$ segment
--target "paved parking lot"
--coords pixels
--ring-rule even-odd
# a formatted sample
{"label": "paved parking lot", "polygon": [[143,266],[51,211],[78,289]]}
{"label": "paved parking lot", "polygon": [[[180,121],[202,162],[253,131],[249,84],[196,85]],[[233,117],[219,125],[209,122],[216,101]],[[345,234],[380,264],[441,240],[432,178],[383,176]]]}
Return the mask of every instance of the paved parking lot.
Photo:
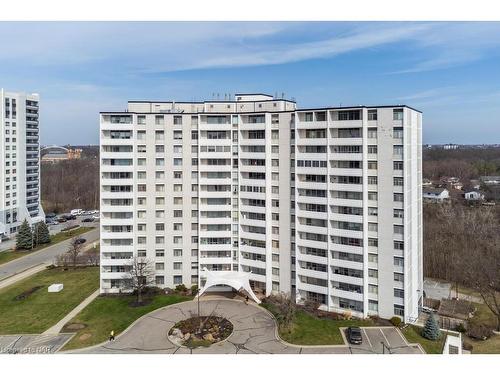
{"label": "paved parking lot", "polygon": [[45,335],[30,334],[26,335],[6,335],[0,336],[0,354],[49,354],[57,352],[72,336],[74,334]]}
{"label": "paved parking lot", "polygon": [[359,345],[349,345],[349,349],[352,354],[422,354],[424,353],[419,346],[407,343],[400,331],[393,327],[366,327],[361,329],[362,331],[363,342]]}

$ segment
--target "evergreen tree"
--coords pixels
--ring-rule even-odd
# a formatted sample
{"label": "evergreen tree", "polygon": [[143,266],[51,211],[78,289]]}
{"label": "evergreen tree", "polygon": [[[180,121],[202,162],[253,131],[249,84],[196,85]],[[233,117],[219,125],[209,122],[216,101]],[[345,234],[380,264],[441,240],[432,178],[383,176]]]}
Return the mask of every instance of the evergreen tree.
{"label": "evergreen tree", "polygon": [[51,241],[49,233],[49,230],[46,224],[43,221],[36,224],[34,238],[36,245],[49,243]]}
{"label": "evergreen tree", "polygon": [[33,234],[31,228],[28,223],[26,219],[25,219],[19,228],[16,237],[16,249],[31,249],[33,245],[32,241],[33,237]]}
{"label": "evergreen tree", "polygon": [[435,341],[435,340],[439,339],[441,333],[439,327],[439,325],[436,318],[434,314],[431,314],[427,320],[425,324],[424,328],[422,332],[422,336],[427,339]]}

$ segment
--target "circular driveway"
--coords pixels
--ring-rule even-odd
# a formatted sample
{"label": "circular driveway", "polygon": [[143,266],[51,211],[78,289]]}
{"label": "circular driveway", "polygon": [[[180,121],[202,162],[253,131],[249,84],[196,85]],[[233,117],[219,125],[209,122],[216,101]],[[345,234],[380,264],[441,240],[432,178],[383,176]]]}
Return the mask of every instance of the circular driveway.
{"label": "circular driveway", "polygon": [[[176,346],[167,337],[168,332],[176,322],[197,315],[197,301],[190,301],[164,307],[141,317],[113,341],[92,347],[73,351],[72,353],[103,353],[107,354],[142,353],[189,354],[319,354],[343,354],[356,353],[353,349],[346,345],[303,347],[286,343],[278,339],[275,319],[267,311],[253,304],[246,304],[242,301],[226,299],[202,299],[200,303],[201,315],[207,315],[214,314],[228,319],[233,325],[233,332],[226,341],[207,347],[192,349]],[[370,350],[363,350],[364,354]]]}

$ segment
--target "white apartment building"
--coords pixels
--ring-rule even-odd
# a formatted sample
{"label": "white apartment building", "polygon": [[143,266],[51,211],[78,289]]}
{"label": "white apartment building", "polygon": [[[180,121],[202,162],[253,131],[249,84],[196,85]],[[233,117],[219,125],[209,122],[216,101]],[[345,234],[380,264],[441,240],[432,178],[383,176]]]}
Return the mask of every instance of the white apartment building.
{"label": "white apartment building", "polygon": [[39,124],[38,120],[39,112],[39,94],[31,94],[8,92],[0,89],[0,161],[1,165],[0,172],[0,240],[15,234],[21,223],[26,219],[30,225],[45,219],[40,199],[40,167]]}
{"label": "white apartment building", "polygon": [[389,318],[397,314],[409,322],[417,316],[422,291],[421,154],[421,113],[406,106],[383,107],[328,108],[307,110],[297,109],[295,102],[261,94],[240,94],[234,100],[195,102],[167,102],[129,101],[127,112],[101,112],[101,293],[113,293],[124,289],[127,270],[133,257],[142,257],[154,262],[156,284],[161,287],[197,284],[200,270],[249,272],[252,289],[268,295],[274,292],[292,293],[299,302],[310,300],[319,301],[322,309],[342,312],[349,311],[358,316],[378,315]]}

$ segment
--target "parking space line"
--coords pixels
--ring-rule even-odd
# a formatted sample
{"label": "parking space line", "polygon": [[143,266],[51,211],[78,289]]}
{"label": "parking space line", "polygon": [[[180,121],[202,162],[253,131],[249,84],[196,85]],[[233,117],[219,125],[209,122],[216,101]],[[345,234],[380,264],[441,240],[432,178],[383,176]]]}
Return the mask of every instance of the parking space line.
{"label": "parking space line", "polygon": [[390,344],[387,338],[382,330],[383,329],[379,329],[383,337],[386,342],[388,347],[390,347]]}
{"label": "parking space line", "polygon": [[371,347],[373,347],[370,340],[368,335],[365,329],[361,330],[363,331],[365,335],[370,346]]}

